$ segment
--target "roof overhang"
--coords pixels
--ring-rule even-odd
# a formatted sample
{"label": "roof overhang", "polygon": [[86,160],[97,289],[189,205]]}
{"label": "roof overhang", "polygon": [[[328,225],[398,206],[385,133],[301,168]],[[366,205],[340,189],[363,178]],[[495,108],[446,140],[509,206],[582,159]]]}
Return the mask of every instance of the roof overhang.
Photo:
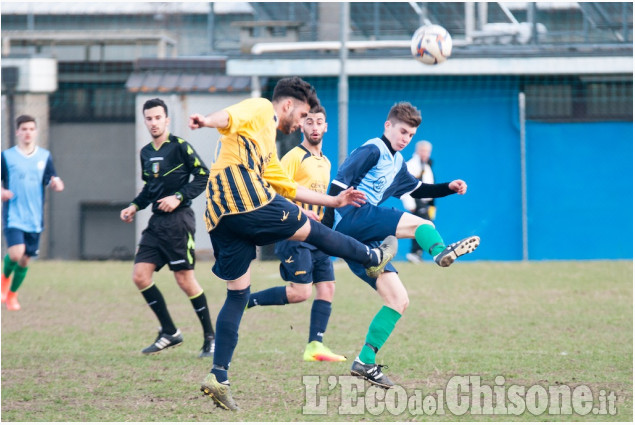
{"label": "roof overhang", "polygon": [[[463,75],[578,75],[601,74],[633,74],[633,55],[599,57],[595,56],[569,57],[512,57],[490,58],[452,58],[439,65],[428,65],[422,64],[411,58],[374,58],[370,59],[358,58],[349,58],[346,63],[346,73],[350,76]],[[335,58],[315,59],[306,59],[238,58],[227,60],[227,75],[236,76],[338,76],[340,72],[340,60]]]}

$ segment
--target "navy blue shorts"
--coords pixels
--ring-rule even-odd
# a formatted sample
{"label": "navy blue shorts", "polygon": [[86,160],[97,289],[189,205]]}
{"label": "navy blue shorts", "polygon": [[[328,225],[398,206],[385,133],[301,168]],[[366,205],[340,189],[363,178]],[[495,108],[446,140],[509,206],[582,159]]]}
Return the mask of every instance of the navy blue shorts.
{"label": "navy blue shorts", "polygon": [[243,213],[223,216],[215,228],[209,232],[216,261],[211,271],[223,280],[234,280],[244,275],[249,268],[251,262],[256,256],[256,247],[275,243],[290,238],[303,226],[307,219],[297,205],[277,194],[270,203],[255,210]]}
{"label": "navy blue shorts", "polygon": [[166,263],[171,271],[193,270],[195,266],[195,244],[194,240],[195,230],[195,216],[193,210],[188,207],[181,207],[170,213],[156,213],[151,216],[147,227],[142,233],[138,249],[135,255],[134,263],[149,263],[155,265],[155,271],[159,271]]}
{"label": "navy blue shorts", "polygon": [[281,261],[280,266],[280,274],[283,280],[290,282],[301,284],[309,284],[315,282],[326,282],[335,280],[332,262],[329,256],[314,246],[305,242],[284,240],[275,244],[275,253]]}
{"label": "navy blue shorts", "polygon": [[32,257],[39,255],[39,249],[40,233],[27,232],[14,228],[7,228],[3,230],[7,244],[7,247],[23,244],[25,245],[25,255]]}
{"label": "navy blue shorts", "polygon": [[[380,245],[383,240],[390,235],[395,235],[398,223],[404,212],[393,208],[386,208],[380,207],[370,204],[365,204],[358,208],[349,209],[345,215],[334,229],[372,247],[376,247]],[[346,261],[353,273],[366,282],[376,290],[376,280],[367,276],[363,265],[350,261]],[[394,272],[398,272],[390,262],[385,266],[385,271]]]}

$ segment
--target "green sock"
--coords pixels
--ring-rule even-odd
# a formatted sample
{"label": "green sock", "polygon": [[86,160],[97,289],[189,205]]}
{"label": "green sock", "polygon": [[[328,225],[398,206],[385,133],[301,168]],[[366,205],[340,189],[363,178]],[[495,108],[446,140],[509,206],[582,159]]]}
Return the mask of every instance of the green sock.
{"label": "green sock", "polygon": [[[371,322],[366,338],[366,343],[376,348],[377,351],[383,346],[393,330],[397,322],[401,318],[401,314],[391,308],[383,305]],[[367,345],[364,345],[359,355],[359,359],[366,364],[374,364],[376,361],[376,351]]]}
{"label": "green sock", "polygon": [[415,239],[422,249],[431,254],[433,257],[440,253],[446,247],[441,236],[434,226],[427,224],[423,224],[416,228],[415,235]]}
{"label": "green sock", "polygon": [[17,291],[23,282],[27,272],[28,268],[28,266],[26,267],[22,267],[18,265],[15,267],[15,271],[13,279],[10,290],[12,292],[17,292]]}
{"label": "green sock", "polygon": [[9,277],[14,270],[17,265],[17,262],[11,260],[8,254],[6,254],[4,259],[3,272],[3,273],[5,277]]}

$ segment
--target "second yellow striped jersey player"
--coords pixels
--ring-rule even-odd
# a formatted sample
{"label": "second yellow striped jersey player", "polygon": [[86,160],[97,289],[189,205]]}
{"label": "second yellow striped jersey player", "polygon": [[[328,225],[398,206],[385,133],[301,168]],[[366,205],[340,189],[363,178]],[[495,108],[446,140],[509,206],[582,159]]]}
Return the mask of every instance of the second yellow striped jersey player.
{"label": "second yellow striped jersey player", "polygon": [[289,177],[282,167],[278,158],[276,144],[277,117],[271,102],[263,98],[250,98],[224,109],[229,115],[229,123],[227,127],[217,129],[221,135],[219,153],[215,162],[211,165],[206,192],[207,198],[205,219],[207,231],[212,231],[224,215],[243,213],[254,210],[268,204],[274,197],[276,193],[291,199],[295,198],[298,184]]}
{"label": "second yellow striped jersey player", "polygon": [[[297,183],[302,186],[321,193],[326,193],[329,185],[331,164],[327,157],[321,152],[319,156],[314,155],[310,152],[302,145],[298,145],[289,151],[281,160],[282,166],[289,176]],[[305,209],[315,212],[321,220],[323,216],[323,207],[299,202],[295,203]]]}

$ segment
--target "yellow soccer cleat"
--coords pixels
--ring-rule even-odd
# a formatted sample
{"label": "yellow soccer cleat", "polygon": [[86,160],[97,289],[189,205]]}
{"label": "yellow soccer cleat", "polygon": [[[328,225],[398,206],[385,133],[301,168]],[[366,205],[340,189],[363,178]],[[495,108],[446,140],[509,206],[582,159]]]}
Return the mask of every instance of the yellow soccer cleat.
{"label": "yellow soccer cleat", "polygon": [[239,410],[238,406],[232,398],[229,384],[223,384],[218,382],[215,375],[213,373],[209,373],[201,384],[201,391],[212,399],[217,406],[226,410],[230,410],[234,411]]}
{"label": "yellow soccer cleat", "polygon": [[347,357],[333,353],[328,347],[324,346],[322,342],[316,341],[311,341],[307,346],[304,353],[303,358],[304,361],[315,361],[338,362],[345,361]]}
{"label": "yellow soccer cleat", "polygon": [[367,276],[375,279],[379,277],[383,272],[385,267],[390,260],[396,255],[398,247],[398,241],[396,237],[391,235],[386,238],[378,248],[372,249],[377,252],[379,257],[381,261],[377,266],[373,266],[366,268],[366,272]]}

